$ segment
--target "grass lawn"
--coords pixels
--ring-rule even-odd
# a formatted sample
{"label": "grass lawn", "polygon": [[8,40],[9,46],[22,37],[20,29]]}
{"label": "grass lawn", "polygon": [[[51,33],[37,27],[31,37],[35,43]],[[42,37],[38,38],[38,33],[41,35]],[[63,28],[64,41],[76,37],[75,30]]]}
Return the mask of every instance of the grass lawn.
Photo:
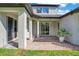
{"label": "grass lawn", "polygon": [[28,50],[14,49],[6,49],[0,48],[0,56],[79,56],[79,50]]}

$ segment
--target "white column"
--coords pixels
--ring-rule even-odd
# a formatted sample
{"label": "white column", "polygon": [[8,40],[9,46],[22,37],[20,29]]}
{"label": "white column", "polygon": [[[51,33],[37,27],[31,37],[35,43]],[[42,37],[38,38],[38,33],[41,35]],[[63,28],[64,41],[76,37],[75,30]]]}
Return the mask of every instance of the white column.
{"label": "white column", "polygon": [[32,40],[33,40],[32,33],[32,20],[29,20],[29,39]]}
{"label": "white column", "polygon": [[26,12],[20,12],[18,16],[18,41],[19,39],[18,44],[19,48],[24,49],[26,49],[27,45],[27,36],[26,38],[27,34],[27,16]]}
{"label": "white column", "polygon": [[37,21],[37,38],[39,38],[39,21]]}

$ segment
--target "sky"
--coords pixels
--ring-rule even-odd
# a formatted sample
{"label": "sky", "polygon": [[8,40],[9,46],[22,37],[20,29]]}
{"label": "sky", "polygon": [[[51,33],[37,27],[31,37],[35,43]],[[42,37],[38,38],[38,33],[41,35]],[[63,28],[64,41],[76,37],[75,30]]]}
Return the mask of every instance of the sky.
{"label": "sky", "polygon": [[57,9],[58,13],[64,13],[62,14],[67,13],[79,7],[79,3],[62,3],[62,5],[61,3]]}

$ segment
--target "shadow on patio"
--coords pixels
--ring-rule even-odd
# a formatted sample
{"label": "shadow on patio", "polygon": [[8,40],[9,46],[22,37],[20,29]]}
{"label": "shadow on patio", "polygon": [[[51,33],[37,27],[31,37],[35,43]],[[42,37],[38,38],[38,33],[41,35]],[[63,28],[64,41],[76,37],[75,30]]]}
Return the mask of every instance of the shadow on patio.
{"label": "shadow on patio", "polygon": [[18,48],[18,43],[14,41],[10,41],[9,44],[17,48]]}

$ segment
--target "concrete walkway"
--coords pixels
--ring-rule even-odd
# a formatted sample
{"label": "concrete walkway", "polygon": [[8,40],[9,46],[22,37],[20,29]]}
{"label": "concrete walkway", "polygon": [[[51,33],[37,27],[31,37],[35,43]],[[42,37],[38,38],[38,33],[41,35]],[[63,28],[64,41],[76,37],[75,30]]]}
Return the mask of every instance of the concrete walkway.
{"label": "concrete walkway", "polygon": [[30,50],[79,50],[79,46],[73,45],[67,42],[62,42],[64,43],[59,42],[58,38],[56,37],[43,37],[41,38],[35,38],[33,42],[32,42],[28,40],[28,44],[27,49]]}

